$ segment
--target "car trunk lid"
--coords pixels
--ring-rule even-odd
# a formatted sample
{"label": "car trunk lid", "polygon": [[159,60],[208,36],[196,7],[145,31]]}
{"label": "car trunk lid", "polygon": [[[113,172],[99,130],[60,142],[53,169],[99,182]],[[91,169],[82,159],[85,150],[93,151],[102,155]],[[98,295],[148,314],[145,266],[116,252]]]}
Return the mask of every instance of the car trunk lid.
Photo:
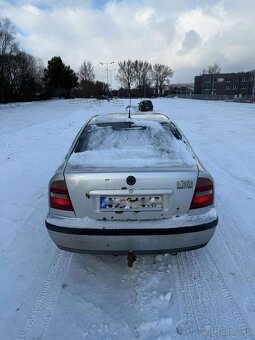
{"label": "car trunk lid", "polygon": [[188,212],[193,196],[198,174],[197,166],[195,165],[187,167],[177,167],[170,169],[117,169],[112,170],[100,169],[91,169],[68,165],[65,171],[65,179],[76,216],[80,218],[87,217],[103,220],[133,220],[156,219],[169,218],[182,215]]}

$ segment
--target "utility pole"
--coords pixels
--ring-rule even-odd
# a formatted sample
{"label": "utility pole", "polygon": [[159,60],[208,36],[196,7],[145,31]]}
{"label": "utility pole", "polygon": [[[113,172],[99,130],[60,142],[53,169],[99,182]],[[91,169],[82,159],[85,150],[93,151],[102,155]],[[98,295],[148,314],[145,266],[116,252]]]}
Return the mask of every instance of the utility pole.
{"label": "utility pole", "polygon": [[106,65],[107,69],[106,67],[107,75],[107,99],[109,103],[109,93],[108,78],[108,70],[109,72],[108,67],[109,64],[113,64],[115,62],[100,62],[101,65]]}

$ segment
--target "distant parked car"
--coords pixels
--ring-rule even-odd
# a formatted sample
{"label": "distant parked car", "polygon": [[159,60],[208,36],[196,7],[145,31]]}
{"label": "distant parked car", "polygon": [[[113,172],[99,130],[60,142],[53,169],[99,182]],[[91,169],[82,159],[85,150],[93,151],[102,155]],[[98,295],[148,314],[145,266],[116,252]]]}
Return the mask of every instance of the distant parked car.
{"label": "distant parked car", "polygon": [[152,100],[145,100],[141,101],[138,105],[138,110],[141,111],[153,111],[153,105],[151,101]]}
{"label": "distant parked car", "polygon": [[155,253],[175,253],[195,249],[205,246],[214,234],[218,220],[214,204],[214,180],[197,158],[186,138],[174,122],[163,114],[135,114],[130,120],[125,114],[107,114],[94,116],[86,123],[74,141],[64,161],[50,181],[49,186],[49,211],[46,221],[46,226],[52,239],[58,247],[67,251],[102,254]]}

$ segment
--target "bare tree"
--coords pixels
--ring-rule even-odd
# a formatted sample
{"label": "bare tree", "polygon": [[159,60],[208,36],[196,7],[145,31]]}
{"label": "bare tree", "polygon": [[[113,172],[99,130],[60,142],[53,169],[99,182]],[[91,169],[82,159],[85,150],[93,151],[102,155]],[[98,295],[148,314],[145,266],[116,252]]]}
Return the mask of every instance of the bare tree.
{"label": "bare tree", "polygon": [[169,78],[173,76],[173,70],[167,66],[162,64],[154,64],[151,71],[151,78],[155,85],[156,91],[156,95],[158,95],[158,92],[162,97],[163,87],[165,85],[163,84],[171,82]]}
{"label": "bare tree", "polygon": [[79,84],[79,92],[82,96],[87,97],[89,97],[93,95],[94,89],[94,82],[95,76],[94,71],[94,67],[93,67],[91,62],[89,61],[83,61],[82,65],[81,65],[78,73],[80,81]]}
{"label": "bare tree", "polygon": [[0,102],[22,101],[29,100],[33,100],[40,97],[43,86],[43,66],[42,61],[25,52],[20,51],[16,39],[16,32],[15,27],[8,18],[0,18]]}
{"label": "bare tree", "polygon": [[[146,61],[136,60],[134,63],[133,67],[134,69],[134,73],[136,85],[140,92],[140,90],[142,90],[142,94],[145,98],[145,93],[146,87],[150,85],[150,80],[151,64]],[[141,97],[141,92],[140,95]]]}
{"label": "bare tree", "polygon": [[208,65],[206,69],[205,67],[202,72],[202,74],[212,74],[221,73],[221,68],[219,64],[218,63],[214,63],[214,65]]}
{"label": "bare tree", "polygon": [[8,60],[8,64],[5,76],[6,80],[6,84],[5,95],[9,96],[8,100],[34,100],[38,95],[42,87],[42,80],[43,70],[41,62],[39,59],[37,59],[31,55],[24,52],[19,52],[15,55],[10,55]]}
{"label": "bare tree", "polygon": [[127,60],[127,61],[120,62],[118,63],[119,67],[118,72],[116,78],[121,84],[123,87],[128,89],[130,93],[130,91],[132,86],[135,82],[136,77],[135,76],[134,68],[134,64],[131,60]]}
{"label": "bare tree", "polygon": [[7,72],[9,60],[10,56],[16,53],[17,53],[18,49],[16,41],[16,33],[14,25],[12,24],[8,18],[1,18],[0,16],[0,102],[4,102],[4,96],[5,90],[7,86]]}
{"label": "bare tree", "polygon": [[1,18],[0,16],[0,55],[11,54],[17,51],[16,34],[15,26],[14,26],[8,18]]}
{"label": "bare tree", "polygon": [[93,82],[95,78],[94,69],[94,67],[90,61],[83,61],[83,62],[80,67],[79,71],[78,75],[79,74],[80,81],[86,81]]}

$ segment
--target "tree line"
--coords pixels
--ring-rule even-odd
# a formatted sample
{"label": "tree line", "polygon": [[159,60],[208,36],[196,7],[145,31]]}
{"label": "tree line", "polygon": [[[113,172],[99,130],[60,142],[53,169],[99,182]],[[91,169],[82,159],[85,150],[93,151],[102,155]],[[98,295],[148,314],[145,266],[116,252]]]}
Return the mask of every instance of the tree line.
{"label": "tree line", "polygon": [[165,65],[156,63],[153,65],[147,61],[137,60],[134,61],[128,60],[127,61],[119,62],[118,65],[119,66],[118,71],[116,78],[120,83],[122,87],[127,89],[131,92],[132,85],[138,90],[139,97],[146,97],[146,92],[153,84],[155,89],[154,94],[156,96],[162,96],[163,92],[163,88],[164,84],[169,83],[170,79],[173,75],[173,70],[169,67]]}
{"label": "tree line", "polygon": [[0,102],[23,101],[31,100],[35,97],[37,92],[41,90],[42,83],[41,83],[43,72],[43,65],[40,60],[27,53],[20,50],[16,38],[15,26],[6,18],[0,18]]}
{"label": "tree line", "polygon": [[[147,95],[158,95],[162,96],[163,92],[163,87],[165,84],[170,82],[170,79],[173,75],[173,70],[168,66],[161,64],[155,64],[153,65],[147,61],[137,60],[133,61],[130,59],[118,62],[117,74],[115,79],[120,83],[121,87],[117,92],[126,97],[133,93],[134,94],[139,97],[144,97]],[[95,80],[94,67],[90,61],[84,61],[79,70],[79,79],[80,77],[79,91],[81,95],[90,96],[93,92],[93,85],[95,85],[94,78]],[[104,95],[109,93],[110,84],[104,84]],[[151,86],[155,86],[153,92],[151,90]],[[110,73],[112,70],[109,70]]]}
{"label": "tree line", "polygon": [[[0,18],[0,103],[19,101],[27,101],[43,99],[48,99],[54,97],[64,98],[79,97],[92,97],[109,96],[110,90],[110,84],[96,80],[95,79],[94,67],[90,61],[84,60],[77,73],[68,65],[64,64],[60,56],[55,56],[49,60],[46,69],[42,61],[28,53],[21,50],[16,39],[16,32],[15,27],[8,18]],[[162,95],[164,84],[168,83],[173,74],[172,69],[165,65],[161,64],[152,64],[147,61],[137,60],[133,61],[129,60],[119,61],[117,71],[116,80],[120,83],[121,87],[117,94],[128,97],[127,96],[134,95],[142,97],[153,95]],[[153,85],[155,90],[152,92],[151,88]]]}

